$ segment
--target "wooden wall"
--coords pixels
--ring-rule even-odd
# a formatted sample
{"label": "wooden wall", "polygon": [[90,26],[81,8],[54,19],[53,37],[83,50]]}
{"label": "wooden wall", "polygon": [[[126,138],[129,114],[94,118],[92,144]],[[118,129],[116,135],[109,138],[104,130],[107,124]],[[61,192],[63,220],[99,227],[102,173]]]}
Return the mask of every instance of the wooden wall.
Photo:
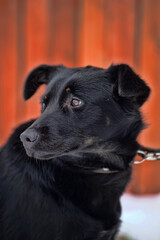
{"label": "wooden wall", "polygon": [[[22,98],[22,93],[23,83],[27,72],[36,66],[42,63],[56,64],[61,63],[68,66],[80,66],[91,64],[103,67],[107,67],[112,63],[119,63],[124,62],[130,64],[148,83],[152,88],[152,94],[149,100],[142,109],[144,114],[144,118],[148,124],[148,129],[141,134],[139,141],[143,144],[152,147],[160,147],[160,72],[160,0],[52,0],[0,0],[0,71],[1,75],[0,82],[0,143],[3,144],[16,125],[24,121],[39,115],[39,96],[43,91],[44,87],[30,100],[26,104]],[[135,193],[155,193],[160,191],[160,162],[147,162],[135,167],[132,182],[129,189]]]}

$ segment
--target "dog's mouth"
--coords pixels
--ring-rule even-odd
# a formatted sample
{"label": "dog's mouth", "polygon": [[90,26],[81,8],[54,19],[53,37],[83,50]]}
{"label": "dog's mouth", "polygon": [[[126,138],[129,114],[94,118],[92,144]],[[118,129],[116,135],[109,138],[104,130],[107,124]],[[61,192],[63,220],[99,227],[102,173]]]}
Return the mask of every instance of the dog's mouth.
{"label": "dog's mouth", "polygon": [[67,150],[60,152],[50,152],[50,153],[46,151],[34,150],[26,149],[28,148],[24,147],[25,150],[27,155],[32,158],[33,158],[41,160],[48,160],[58,157],[69,155],[76,155],[74,156],[78,155],[78,147],[74,147],[73,149]]}
{"label": "dog's mouth", "polygon": [[62,148],[62,145],[56,148],[57,149],[53,151],[37,149],[29,148],[23,144],[24,147],[27,155],[30,157],[41,160],[48,160],[59,157],[66,156],[76,157],[78,158],[85,154],[97,154],[101,155],[101,156],[106,154],[106,150],[108,152],[110,147],[105,145],[102,148],[102,143],[99,148],[98,144],[96,145],[93,144],[93,141],[87,141],[87,142],[75,145],[69,148],[64,148],[64,145]]}
{"label": "dog's mouth", "polygon": [[25,148],[26,153],[29,157],[41,160],[48,160],[53,158],[56,156],[52,156],[54,155],[49,153],[44,152],[30,151]]}

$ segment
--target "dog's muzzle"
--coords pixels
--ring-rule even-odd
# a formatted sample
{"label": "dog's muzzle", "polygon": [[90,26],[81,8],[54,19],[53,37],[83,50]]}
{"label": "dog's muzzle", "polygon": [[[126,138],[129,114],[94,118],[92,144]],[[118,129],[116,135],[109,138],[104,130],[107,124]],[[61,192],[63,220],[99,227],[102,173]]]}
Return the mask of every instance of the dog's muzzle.
{"label": "dog's muzzle", "polygon": [[25,130],[20,136],[20,138],[23,144],[25,149],[26,149],[27,153],[31,153],[27,155],[32,155],[32,150],[34,146],[37,142],[39,138],[39,133],[34,129],[28,128],[30,129]]}

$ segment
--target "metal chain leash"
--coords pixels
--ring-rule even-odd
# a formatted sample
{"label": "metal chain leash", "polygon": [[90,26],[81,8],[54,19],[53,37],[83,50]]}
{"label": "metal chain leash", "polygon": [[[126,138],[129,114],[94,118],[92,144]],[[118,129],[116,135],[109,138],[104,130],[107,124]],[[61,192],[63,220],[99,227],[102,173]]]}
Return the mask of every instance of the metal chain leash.
{"label": "metal chain leash", "polygon": [[151,161],[160,160],[160,149],[154,149],[143,147],[139,147],[141,148],[137,151],[137,155],[139,155],[142,159],[139,161],[134,161],[134,164],[139,164],[145,161]]}

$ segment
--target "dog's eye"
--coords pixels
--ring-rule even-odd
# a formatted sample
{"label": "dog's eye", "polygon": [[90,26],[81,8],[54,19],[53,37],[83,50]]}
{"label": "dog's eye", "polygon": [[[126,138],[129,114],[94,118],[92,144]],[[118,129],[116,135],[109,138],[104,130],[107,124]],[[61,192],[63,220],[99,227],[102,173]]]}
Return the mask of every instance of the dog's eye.
{"label": "dog's eye", "polygon": [[41,113],[43,113],[46,108],[46,107],[48,103],[48,96],[45,96],[41,98],[41,103],[40,101],[41,105]]}
{"label": "dog's eye", "polygon": [[46,107],[46,105],[43,101],[41,107],[42,105],[41,110],[42,114],[43,113]]}
{"label": "dog's eye", "polygon": [[78,107],[82,105],[82,101],[81,100],[76,98],[72,98],[71,102],[71,106],[74,107]]}

